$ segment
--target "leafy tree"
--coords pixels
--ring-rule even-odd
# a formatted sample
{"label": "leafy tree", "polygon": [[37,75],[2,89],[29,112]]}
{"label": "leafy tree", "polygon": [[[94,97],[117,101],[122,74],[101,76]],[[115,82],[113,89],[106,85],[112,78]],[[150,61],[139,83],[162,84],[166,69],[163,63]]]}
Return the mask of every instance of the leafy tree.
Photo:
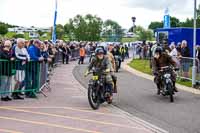
{"label": "leafy tree", "polygon": [[1,35],[5,35],[8,31],[8,29],[6,25],[2,24],[0,24],[0,33]]}
{"label": "leafy tree", "polygon": [[43,33],[40,29],[38,32],[39,36],[41,36],[45,33],[44,32]]}
{"label": "leafy tree", "polygon": [[59,39],[63,39],[64,37],[64,28],[61,24],[57,24],[59,25],[56,25],[56,38]]}
{"label": "leafy tree", "polygon": [[147,30],[140,26],[137,26],[135,32],[136,30],[136,34],[138,37],[136,38],[140,41],[152,40],[153,38],[153,34],[152,30]]}
{"label": "leafy tree", "polygon": [[112,20],[106,20],[103,25],[103,36],[107,38],[107,37],[114,36],[116,37],[114,38],[118,40],[111,40],[114,41],[120,41],[123,35],[123,31],[124,31],[120,25],[116,22]]}
{"label": "leafy tree", "polygon": [[180,27],[181,25],[180,20],[178,18],[174,17],[170,17],[171,28],[172,27]]}
{"label": "leafy tree", "polygon": [[[163,28],[163,21],[159,22],[155,21],[156,22],[151,22],[148,28],[152,30],[154,30],[158,28]],[[180,20],[178,18],[174,17],[170,17],[170,21],[171,27],[180,27],[181,25]]]}
{"label": "leafy tree", "polygon": [[85,16],[78,15],[74,17],[75,18],[69,20],[69,23],[65,24],[64,29],[65,33],[69,36],[70,39],[75,39],[79,41],[96,41],[100,40],[100,35],[102,28],[102,22],[101,18],[100,18],[96,16],[92,16],[91,14],[88,14]]}
{"label": "leafy tree", "polygon": [[14,33],[13,38],[25,38],[24,34],[15,34]]}
{"label": "leafy tree", "polygon": [[154,30],[158,28],[162,28],[163,27],[163,23],[161,22],[151,22],[148,28]]}

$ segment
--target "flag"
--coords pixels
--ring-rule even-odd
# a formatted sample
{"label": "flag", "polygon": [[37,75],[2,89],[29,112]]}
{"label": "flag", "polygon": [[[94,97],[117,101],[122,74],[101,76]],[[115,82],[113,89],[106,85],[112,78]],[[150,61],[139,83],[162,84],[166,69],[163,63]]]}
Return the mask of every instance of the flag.
{"label": "flag", "polygon": [[52,37],[52,41],[55,45],[56,41],[56,27],[57,13],[57,0],[55,0],[55,10],[54,19],[53,28]]}
{"label": "flag", "polygon": [[169,10],[170,9],[166,8],[164,18],[164,22],[163,27],[166,28],[170,28],[171,27],[170,20]]}

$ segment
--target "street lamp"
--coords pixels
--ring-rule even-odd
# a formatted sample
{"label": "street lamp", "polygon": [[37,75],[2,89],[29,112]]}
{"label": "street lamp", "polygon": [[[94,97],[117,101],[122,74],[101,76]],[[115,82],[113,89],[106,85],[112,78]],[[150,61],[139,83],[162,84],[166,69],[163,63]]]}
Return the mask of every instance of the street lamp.
{"label": "street lamp", "polygon": [[132,17],[133,27],[133,33],[134,31],[136,19],[136,17]]}
{"label": "street lamp", "polygon": [[197,2],[198,1],[194,0],[194,22],[193,37],[193,60],[192,75],[192,86],[194,87],[196,83],[196,26],[197,12]]}

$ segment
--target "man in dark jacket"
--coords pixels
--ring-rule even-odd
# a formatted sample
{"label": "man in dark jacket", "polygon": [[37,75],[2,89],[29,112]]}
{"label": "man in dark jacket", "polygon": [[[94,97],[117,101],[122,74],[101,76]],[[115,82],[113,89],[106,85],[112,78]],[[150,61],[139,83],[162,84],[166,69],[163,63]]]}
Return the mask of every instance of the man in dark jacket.
{"label": "man in dark jacket", "polygon": [[181,46],[180,52],[181,56],[180,55],[181,59],[181,63],[183,71],[183,75],[185,78],[189,78],[189,72],[190,64],[191,60],[187,57],[190,57],[190,51],[188,46],[187,45],[187,41],[183,40]]}
{"label": "man in dark jacket", "polygon": [[[156,48],[154,57],[152,61],[152,65],[153,73],[155,77],[154,82],[156,83],[158,91],[157,93],[159,96],[161,88],[160,86],[161,80],[161,75],[159,73],[159,69],[160,71],[162,67],[171,66],[177,67],[176,66],[176,62],[174,62],[172,58],[165,52],[162,52],[162,49],[158,47],[159,48]],[[176,74],[174,73],[172,73],[172,82],[173,80],[174,90],[177,92],[178,91],[176,87],[175,86],[176,78]]]}

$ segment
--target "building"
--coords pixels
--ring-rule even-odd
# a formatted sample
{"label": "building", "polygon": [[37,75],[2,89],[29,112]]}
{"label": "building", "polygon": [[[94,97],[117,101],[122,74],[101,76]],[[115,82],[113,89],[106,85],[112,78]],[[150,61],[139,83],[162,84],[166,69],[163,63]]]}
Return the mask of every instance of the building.
{"label": "building", "polygon": [[[166,43],[171,44],[173,42],[176,44],[180,43],[184,40],[186,40],[188,44],[189,50],[190,48],[190,54],[192,58],[193,52],[193,28],[189,28],[179,27],[177,28],[160,28],[155,30],[155,34],[157,42],[159,42],[161,44]],[[197,37],[196,44],[199,45],[200,43],[200,37],[199,39],[200,33],[200,29],[198,28],[196,32]]]}
{"label": "building", "polygon": [[8,28],[8,31],[11,32],[21,33],[22,32],[30,32],[28,33],[32,32],[31,33],[40,31],[43,32],[51,32],[51,28],[41,28],[33,27],[33,26],[29,28],[25,27],[20,27]]}

